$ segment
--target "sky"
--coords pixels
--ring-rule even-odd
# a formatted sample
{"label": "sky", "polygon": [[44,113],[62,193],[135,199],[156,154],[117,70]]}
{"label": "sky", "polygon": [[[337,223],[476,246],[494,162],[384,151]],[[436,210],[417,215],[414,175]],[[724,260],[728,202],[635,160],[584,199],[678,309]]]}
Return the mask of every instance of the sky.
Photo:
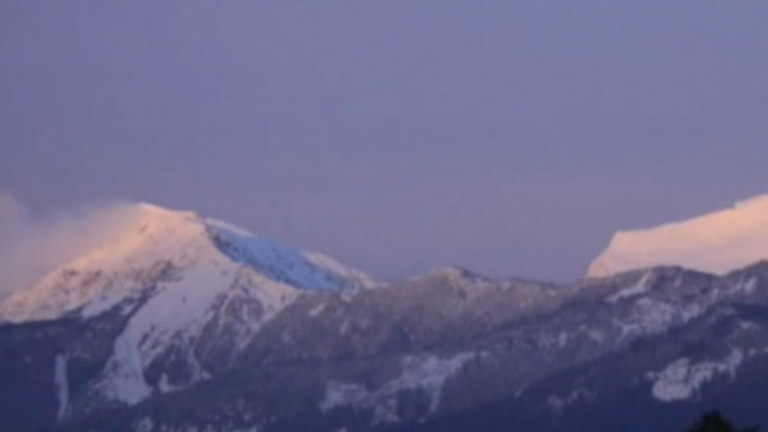
{"label": "sky", "polygon": [[763,0],[716,1],[592,0],[416,1],[75,1],[60,2],[0,0],[0,190],[38,215],[101,202],[143,201],[213,216],[305,248],[321,251],[388,281],[447,265],[459,265],[487,275],[563,281],[579,278],[617,230],[655,225],[730,206],[732,202],[768,191],[768,3]]}

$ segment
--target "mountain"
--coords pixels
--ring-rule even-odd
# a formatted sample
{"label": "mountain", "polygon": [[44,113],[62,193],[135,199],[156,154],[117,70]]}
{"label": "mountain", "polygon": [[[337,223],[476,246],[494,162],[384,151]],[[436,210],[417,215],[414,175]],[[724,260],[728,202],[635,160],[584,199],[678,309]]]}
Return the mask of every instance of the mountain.
{"label": "mountain", "polygon": [[301,290],[340,291],[370,288],[375,284],[364,274],[347,268],[324,255],[304,252],[214,220],[207,220],[188,212],[176,212],[141,203],[133,209],[124,235],[106,246],[96,249],[52,272],[33,285],[15,293],[0,303],[0,321],[15,323],[63,320],[97,320],[106,314],[113,315],[112,322],[119,323],[120,332],[113,342],[114,349],[97,384],[98,391],[111,399],[135,405],[154,391],[143,376],[144,369],[166,361],[183,364],[186,371],[182,376],[162,376],[162,389],[182,387],[198,381],[208,373],[203,355],[189,350],[211,335],[227,340],[229,352],[246,344],[264,323],[270,320],[295,299]]}
{"label": "mountain", "polygon": [[0,303],[0,416],[9,431],[197,431],[540,430],[559,432],[579,430],[621,430],[629,432],[680,430],[707,408],[719,406],[739,424],[768,423],[768,417],[760,407],[768,363],[768,263],[760,262],[722,276],[668,265],[638,270],[561,285],[515,279],[493,280],[453,266],[385,286],[326,257],[256,237],[240,229],[192,214],[140,205],[123,241],[92,251]]}
{"label": "mountain", "polygon": [[[762,262],[721,278],[672,268],[651,270],[655,275],[677,278],[684,274],[698,279],[697,288],[687,289],[691,280],[664,286],[654,285],[650,291],[619,299],[615,303],[626,303],[636,312],[646,304],[656,304],[656,317],[663,317],[674,307],[679,307],[691,300],[695,302],[678,323],[656,327],[659,331],[636,339],[626,346],[586,362],[579,362],[549,375],[514,396],[479,404],[466,410],[418,425],[419,431],[450,431],[473,430],[496,431],[519,430],[558,431],[620,430],[625,431],[684,431],[702,412],[717,408],[748,424],[768,424],[763,402],[768,395],[768,302],[768,263]],[[713,301],[698,304],[702,297],[710,297]],[[675,291],[676,301],[666,296]]]}
{"label": "mountain", "polygon": [[719,274],[724,274],[760,260],[768,258],[768,194],[737,203],[731,208],[684,221],[642,230],[620,232],[616,233],[607,248],[589,267],[588,276],[595,277],[605,276],[625,271],[662,265],[676,265],[697,270]]}
{"label": "mountain", "polygon": [[202,218],[193,213],[173,211],[147,204],[138,204],[128,212],[132,216],[120,230],[123,234],[107,245],[93,250],[47,275],[37,282],[0,303],[0,320],[15,322],[53,319],[74,313],[84,317],[94,316],[127,299],[141,296],[148,283],[162,278],[163,272],[177,273],[178,286],[161,288],[166,293],[183,293],[190,301],[190,308],[195,304],[203,306],[207,300],[203,297],[219,294],[206,287],[230,285],[237,271],[265,280],[259,291],[281,290],[286,287],[314,290],[338,290],[373,287],[373,281],[363,273],[347,268],[328,257],[320,254],[304,252],[268,239],[255,236],[244,230],[219,221]]}

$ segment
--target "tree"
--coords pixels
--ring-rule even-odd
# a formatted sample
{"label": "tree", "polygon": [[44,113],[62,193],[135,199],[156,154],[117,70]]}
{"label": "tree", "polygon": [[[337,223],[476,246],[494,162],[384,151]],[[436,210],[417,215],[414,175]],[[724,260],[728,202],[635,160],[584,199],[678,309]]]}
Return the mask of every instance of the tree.
{"label": "tree", "polygon": [[755,426],[741,429],[736,428],[717,411],[713,411],[706,413],[692,426],[686,432],[758,432],[759,427]]}

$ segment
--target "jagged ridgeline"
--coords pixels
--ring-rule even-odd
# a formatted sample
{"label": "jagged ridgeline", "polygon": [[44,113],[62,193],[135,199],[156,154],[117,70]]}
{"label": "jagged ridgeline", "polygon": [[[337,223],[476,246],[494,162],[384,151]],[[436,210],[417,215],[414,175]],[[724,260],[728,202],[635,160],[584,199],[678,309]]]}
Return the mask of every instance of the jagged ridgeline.
{"label": "jagged ridgeline", "polygon": [[726,271],[708,272],[668,266],[621,270],[563,285],[509,279],[492,280],[458,268],[445,268],[398,283],[382,284],[323,255],[300,250],[194,214],[139,204],[120,238],[57,269],[0,301],[0,417],[5,431],[203,431],[534,430],[540,431],[617,430],[625,431],[684,430],[704,411],[718,406],[738,424],[768,424],[764,403],[768,396],[768,265],[755,259]]}

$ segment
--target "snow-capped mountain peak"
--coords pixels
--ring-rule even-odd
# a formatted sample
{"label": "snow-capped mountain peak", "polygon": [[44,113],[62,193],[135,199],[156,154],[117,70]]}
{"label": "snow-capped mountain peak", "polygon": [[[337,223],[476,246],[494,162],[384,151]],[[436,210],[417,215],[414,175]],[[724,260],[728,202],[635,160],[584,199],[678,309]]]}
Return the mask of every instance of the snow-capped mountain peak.
{"label": "snow-capped mountain peak", "polygon": [[299,250],[272,240],[256,236],[243,229],[218,221],[204,218],[192,212],[170,210],[143,202],[127,208],[111,230],[112,235],[99,246],[45,275],[32,285],[18,291],[0,303],[0,321],[19,321],[52,319],[78,311],[87,315],[97,314],[127,298],[137,295],[169,271],[180,272],[210,267],[219,269],[221,274],[231,274],[239,267],[245,267],[261,274],[267,279],[302,290],[331,290],[355,288],[367,288],[375,285],[371,278],[360,272],[350,269],[323,255]]}
{"label": "snow-capped mountain peak", "polygon": [[[371,278],[320,254],[303,251],[220,221],[204,218],[194,213],[170,210],[148,204],[137,204],[125,209],[118,222],[110,227],[111,236],[96,247],[0,302],[0,320],[15,323],[55,319],[70,316],[86,319],[108,314],[108,320],[121,331],[114,341],[113,353],[106,366],[97,389],[108,398],[134,404],[155,393],[178,389],[209,376],[211,355],[231,357],[248,344],[260,328],[306,291],[333,291],[369,288],[375,285]],[[148,380],[145,375],[147,367],[170,359],[188,371],[180,377],[163,377],[161,381]]]}
{"label": "snow-capped mountain peak", "polygon": [[676,265],[711,273],[723,274],[757,261],[768,258],[768,195],[762,195],[754,198],[735,203],[733,207],[680,222],[673,223],[647,229],[619,232],[615,234],[606,250],[590,265],[588,276],[596,277],[605,276],[629,270],[664,265]]}

